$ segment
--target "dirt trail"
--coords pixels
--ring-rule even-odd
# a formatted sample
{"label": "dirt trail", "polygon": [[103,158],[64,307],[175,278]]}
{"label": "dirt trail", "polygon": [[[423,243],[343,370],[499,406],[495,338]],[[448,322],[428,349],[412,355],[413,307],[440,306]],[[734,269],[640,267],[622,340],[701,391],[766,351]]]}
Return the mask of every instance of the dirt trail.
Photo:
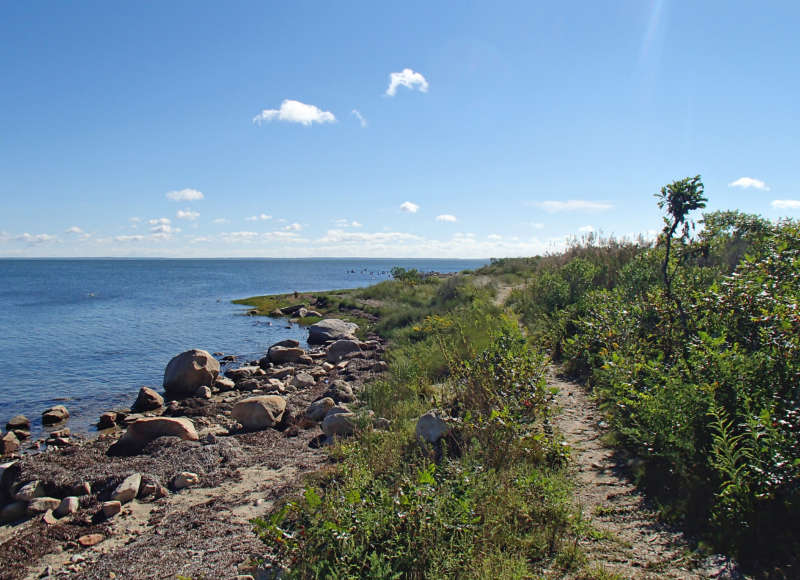
{"label": "dirt trail", "polygon": [[632,483],[626,472],[625,461],[619,458],[613,450],[602,442],[602,417],[595,403],[580,385],[563,380],[552,367],[548,374],[548,384],[559,389],[557,400],[560,411],[555,424],[572,448],[572,464],[575,501],[582,511],[583,516],[598,533],[592,534],[596,539],[581,540],[581,546],[587,557],[587,568],[599,568],[623,578],[649,579],[664,578],[694,579],[699,578],[742,578],[733,562],[722,556],[700,558],[693,554],[686,538],[680,533],[659,522],[655,513]]}

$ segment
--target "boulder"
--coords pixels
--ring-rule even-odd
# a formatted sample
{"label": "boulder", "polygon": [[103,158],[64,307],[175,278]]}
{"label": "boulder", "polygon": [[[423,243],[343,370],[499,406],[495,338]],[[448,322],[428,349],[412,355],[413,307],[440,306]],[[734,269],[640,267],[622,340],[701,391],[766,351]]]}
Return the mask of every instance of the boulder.
{"label": "boulder", "polygon": [[79,499],[74,496],[69,496],[62,499],[60,505],[53,511],[57,517],[62,517],[73,514],[77,512],[79,508]]}
{"label": "boulder", "polygon": [[269,378],[282,379],[294,375],[295,371],[295,367],[284,367],[286,368],[274,369],[266,373]]}
{"label": "boulder", "polygon": [[138,411],[149,411],[158,409],[164,405],[164,398],[154,390],[143,385],[140,389],[136,400],[131,410]]}
{"label": "boulder", "polygon": [[324,394],[324,396],[332,398],[337,403],[347,403],[355,401],[355,396],[352,389],[345,381],[339,380],[334,380]]}
{"label": "boulder", "polygon": [[323,319],[309,327],[309,336],[308,340],[309,344],[323,344],[329,341],[344,339],[354,339],[354,334],[358,328],[358,325],[338,319]]}
{"label": "boulder", "polygon": [[225,376],[230,379],[236,382],[254,376],[256,371],[261,369],[260,367],[252,366],[243,366],[238,368],[229,369],[225,371]]}
{"label": "boulder", "polygon": [[316,381],[312,375],[306,372],[300,372],[295,375],[290,384],[298,389],[311,387],[316,384]]}
{"label": "boulder", "polygon": [[111,496],[111,500],[119,501],[122,504],[130,502],[137,497],[141,483],[142,477],[140,473],[135,473],[125,478],[116,488]]}
{"label": "boulder", "polygon": [[126,431],[119,440],[118,444],[122,449],[138,450],[154,439],[163,436],[175,436],[185,440],[197,441],[199,437],[191,421],[186,418],[162,417],[148,417],[138,419],[129,425]]}
{"label": "boulder", "polygon": [[103,515],[107,518],[111,518],[121,512],[122,505],[121,502],[115,500],[103,502],[101,507]]}
{"label": "boulder", "polygon": [[354,434],[357,427],[356,415],[353,413],[334,413],[326,416],[322,423],[322,431],[328,438],[348,436]]}
{"label": "boulder", "polygon": [[199,476],[195,473],[189,472],[181,472],[175,477],[173,481],[173,485],[174,489],[178,490],[192,486],[197,485],[200,480]]}
{"label": "boulder", "polygon": [[115,427],[117,418],[117,413],[113,412],[106,412],[101,415],[97,424],[98,429],[107,429]]}
{"label": "boulder", "polygon": [[326,358],[329,363],[338,363],[347,355],[354,353],[361,353],[362,351],[358,341],[347,339],[340,339],[330,345],[327,350]]}
{"label": "boulder", "polygon": [[286,400],[280,396],[274,395],[265,395],[261,396],[251,397],[238,402],[234,406],[231,412],[232,417],[242,424],[246,430],[261,430],[272,427],[280,422],[286,407]]}
{"label": "boulder", "polygon": [[307,310],[305,317],[316,317],[321,318],[322,316],[323,315],[319,312],[314,310]]}
{"label": "boulder", "polygon": [[42,497],[45,495],[44,485],[38,480],[33,480],[19,487],[13,495],[14,499],[26,502],[30,502],[37,498]]}
{"label": "boulder", "polygon": [[18,440],[22,441],[27,439],[30,438],[30,431],[23,430],[19,429],[14,429],[16,430],[10,431],[15,434]]}
{"label": "boulder", "polygon": [[297,347],[272,346],[268,352],[269,361],[276,364],[293,363],[299,358],[305,355],[305,351],[301,348]]}
{"label": "boulder", "polygon": [[312,403],[307,409],[305,413],[306,418],[316,422],[319,422],[323,420],[327,414],[329,410],[335,406],[335,401],[327,396]]}
{"label": "boulder", "polygon": [[291,315],[295,314],[302,309],[306,308],[305,304],[297,304],[281,308],[280,310],[283,315]]}
{"label": "boulder", "polygon": [[169,396],[185,397],[193,395],[198,387],[212,385],[220,374],[220,364],[211,354],[204,350],[193,349],[180,354],[170,360],[165,370],[163,386]]}
{"label": "boulder", "polygon": [[417,438],[432,444],[435,444],[449,432],[450,428],[440,415],[435,411],[431,410],[420,417],[418,420],[415,431]]}
{"label": "boulder", "polygon": [[22,415],[17,415],[8,421],[6,425],[6,430],[8,431],[17,430],[30,431],[30,420],[26,416]]}
{"label": "boulder", "polygon": [[4,506],[0,511],[0,522],[7,523],[15,522],[26,518],[28,514],[28,503],[23,501],[16,501]]}
{"label": "boulder", "polygon": [[0,455],[8,455],[17,451],[20,446],[20,442],[18,438],[14,432],[8,432],[0,438]]}
{"label": "boulder", "polygon": [[42,423],[45,425],[50,425],[59,423],[66,420],[70,415],[66,407],[62,405],[59,405],[52,407],[43,412],[42,417]]}
{"label": "boulder", "polygon": [[342,413],[351,413],[350,408],[343,404],[339,405],[336,405],[330,408],[327,412],[325,416],[337,414]]}

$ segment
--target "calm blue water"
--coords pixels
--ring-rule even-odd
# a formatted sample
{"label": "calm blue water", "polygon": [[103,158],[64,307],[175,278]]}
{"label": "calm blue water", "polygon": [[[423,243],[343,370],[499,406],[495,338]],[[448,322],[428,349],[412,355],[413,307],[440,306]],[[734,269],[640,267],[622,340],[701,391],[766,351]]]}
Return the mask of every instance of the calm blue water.
{"label": "calm blue water", "polygon": [[246,308],[231,304],[232,299],[264,294],[360,287],[385,279],[393,266],[450,272],[479,267],[486,261],[449,260],[247,259],[198,260],[121,259],[41,260],[0,260],[0,350],[6,363],[0,387],[0,425],[19,412],[29,416],[37,433],[42,411],[53,404],[64,403],[72,414],[69,424],[73,431],[86,432],[104,410],[131,405],[141,384],[160,388],[166,363],[176,354],[192,348],[256,358],[271,344],[286,337],[305,341],[306,331],[298,327],[287,329],[285,324],[241,315]]}

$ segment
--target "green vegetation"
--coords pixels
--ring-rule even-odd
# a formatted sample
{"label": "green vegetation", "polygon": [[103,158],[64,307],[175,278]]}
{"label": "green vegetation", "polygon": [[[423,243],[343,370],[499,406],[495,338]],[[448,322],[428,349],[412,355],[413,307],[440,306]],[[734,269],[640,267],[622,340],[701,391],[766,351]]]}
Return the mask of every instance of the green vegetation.
{"label": "green vegetation", "polygon": [[[698,233],[693,221],[706,203],[700,176],[671,183],[655,196],[664,214],[664,228],[656,242],[584,237],[556,256],[497,260],[475,272],[440,279],[397,268],[393,279],[364,289],[304,295],[304,300],[322,313],[351,319],[389,339],[389,377],[369,385],[362,398],[376,414],[393,420],[390,433],[365,429],[357,439],[332,448],[335,466],[309,483],[302,497],[290,501],[257,526],[272,559],[288,566],[295,577],[532,577],[549,567],[571,569],[576,577],[613,577],[584,559],[576,539],[597,537],[573,509],[563,467],[568,456],[549,423],[552,394],[546,388],[543,371],[550,358],[591,388],[609,422],[615,444],[630,455],[637,483],[660,505],[664,517],[683,524],[713,550],[723,551],[755,566],[793,561],[799,546],[800,497],[800,223],[789,220],[776,223],[736,211],[705,213]],[[442,449],[431,449],[414,438],[415,419],[433,407],[453,418],[453,432]],[[296,295],[246,300],[263,312],[297,302]],[[492,302],[496,287],[513,285],[505,311]],[[598,515],[613,515],[610,508],[598,508]]]}

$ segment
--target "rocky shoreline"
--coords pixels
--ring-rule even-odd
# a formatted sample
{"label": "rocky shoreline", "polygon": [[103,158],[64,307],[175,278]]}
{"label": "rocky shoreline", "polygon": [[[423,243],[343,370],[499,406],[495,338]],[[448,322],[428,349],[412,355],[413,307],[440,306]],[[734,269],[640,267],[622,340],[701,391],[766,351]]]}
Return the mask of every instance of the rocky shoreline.
{"label": "rocky shoreline", "polygon": [[322,447],[338,437],[345,437],[359,430],[388,428],[388,421],[376,416],[358,399],[364,384],[387,370],[384,342],[374,334],[358,340],[356,324],[336,319],[324,319],[309,327],[309,350],[292,339],[275,343],[258,360],[240,361],[234,356],[217,356],[195,349],[177,355],[165,368],[164,394],[143,386],[132,408],[103,413],[98,423],[99,437],[87,441],[69,436],[67,409],[49,409],[45,413],[59,428],[51,432],[41,451],[19,456],[19,440],[25,438],[26,418],[17,416],[7,425],[0,468],[0,573],[0,579],[35,578],[174,578],[176,574],[200,578],[264,577],[268,565],[255,562],[264,548],[252,532],[250,520],[266,513],[274,501],[297,489],[304,474],[323,468],[328,458]]}

